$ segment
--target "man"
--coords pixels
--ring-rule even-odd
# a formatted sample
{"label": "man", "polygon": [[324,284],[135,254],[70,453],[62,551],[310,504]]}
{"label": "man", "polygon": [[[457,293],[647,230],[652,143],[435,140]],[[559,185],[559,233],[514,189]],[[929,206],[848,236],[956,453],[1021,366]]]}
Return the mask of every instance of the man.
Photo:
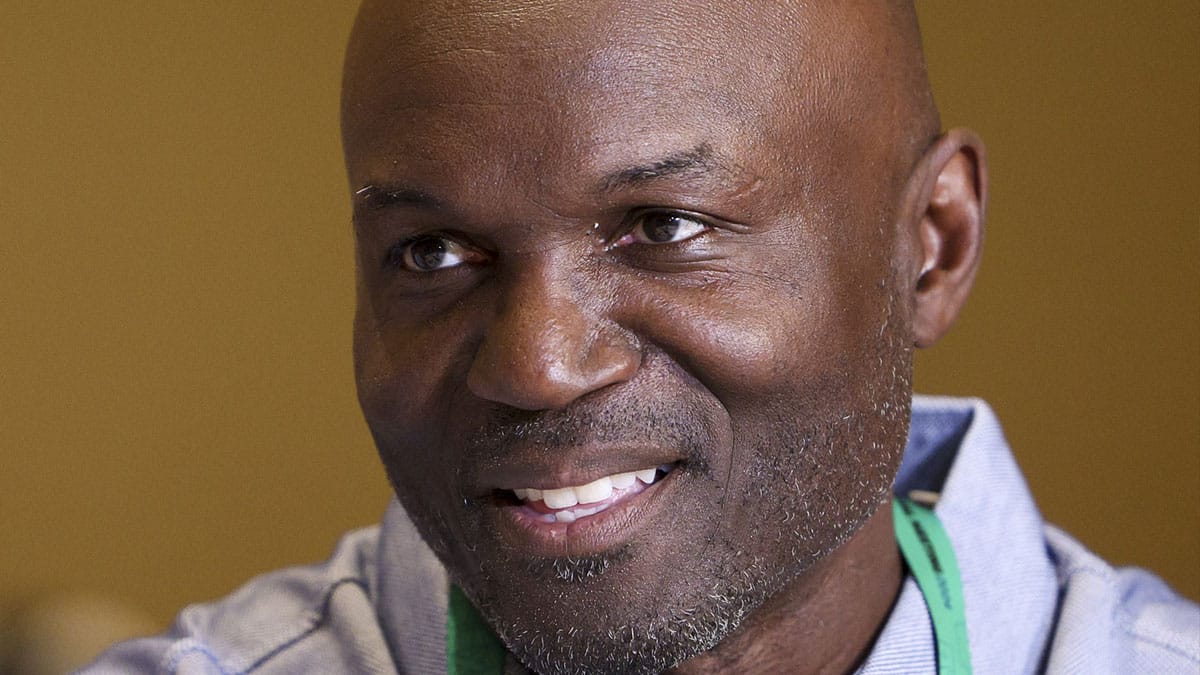
{"label": "man", "polygon": [[[935,344],[963,307],[979,261],[987,184],[982,142],[965,129],[942,132],[926,80],[915,16],[907,2],[772,3],[614,2],[365,2],[348,49],[343,98],[343,136],[355,217],[359,289],[355,352],[360,401],[398,499],[379,529],[351,534],[326,566],[267,575],[222,602],[186,610],[171,634],[116,647],[95,669],[197,672],[437,672],[477,666],[491,672],[925,672],[969,663],[980,672],[1193,670],[1200,666],[1200,612],[1144,573],[1111,570],[1063,534],[1042,524],[985,405],[923,400],[910,412],[912,349]],[[936,505],[949,542],[929,514],[901,497],[917,490]]]}

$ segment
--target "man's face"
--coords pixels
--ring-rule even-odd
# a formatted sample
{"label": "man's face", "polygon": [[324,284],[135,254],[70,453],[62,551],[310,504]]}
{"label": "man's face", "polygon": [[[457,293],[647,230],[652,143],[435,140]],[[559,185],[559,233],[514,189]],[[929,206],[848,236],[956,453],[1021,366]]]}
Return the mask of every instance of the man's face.
{"label": "man's face", "polygon": [[[499,13],[451,11],[419,18],[365,11],[350,51],[345,113],[346,155],[355,204],[359,286],[355,357],[361,403],[396,493],[427,541],[519,658],[544,671],[565,663],[621,670],[662,668],[713,646],[750,612],[851,537],[887,496],[905,438],[910,390],[910,298],[896,288],[894,207],[902,179],[868,101],[846,84],[855,64],[839,28],[842,17],[761,16],[765,9],[745,8],[746,17],[708,16],[706,7],[639,9],[597,2]],[[762,34],[763,21],[792,27]]]}

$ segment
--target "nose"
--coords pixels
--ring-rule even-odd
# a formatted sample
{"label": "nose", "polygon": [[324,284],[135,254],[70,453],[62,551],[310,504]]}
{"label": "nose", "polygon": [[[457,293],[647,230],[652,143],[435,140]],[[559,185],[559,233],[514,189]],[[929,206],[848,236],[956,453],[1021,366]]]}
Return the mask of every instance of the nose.
{"label": "nose", "polygon": [[528,273],[503,288],[495,312],[485,329],[485,333],[468,372],[467,387],[477,397],[524,410],[560,409],[586,394],[629,379],[637,372],[641,357],[634,338],[613,321],[575,301],[567,284],[556,284],[544,274]]}

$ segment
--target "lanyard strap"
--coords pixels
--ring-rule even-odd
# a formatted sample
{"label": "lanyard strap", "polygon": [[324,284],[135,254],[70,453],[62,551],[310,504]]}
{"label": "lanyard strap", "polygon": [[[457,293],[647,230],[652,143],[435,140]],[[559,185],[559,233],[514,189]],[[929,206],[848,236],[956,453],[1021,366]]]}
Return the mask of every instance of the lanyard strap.
{"label": "lanyard strap", "polygon": [[894,523],[896,538],[904,558],[924,597],[934,629],[939,675],[970,675],[971,667],[961,579],[953,550],[941,522],[932,511],[905,498],[898,497],[893,500]]}
{"label": "lanyard strap", "polygon": [[[893,502],[895,535],[902,554],[924,597],[934,627],[939,675],[970,675],[971,669],[961,582],[955,556],[945,531],[937,517],[932,511],[904,498],[896,497]],[[449,675],[493,675],[503,672],[506,656],[505,648],[457,585],[451,584],[448,601],[447,642],[447,663]]]}
{"label": "lanyard strap", "polygon": [[504,670],[506,655],[505,647],[486,624],[473,605],[457,585],[451,583],[448,601],[447,642],[447,665],[448,675],[496,675]]}

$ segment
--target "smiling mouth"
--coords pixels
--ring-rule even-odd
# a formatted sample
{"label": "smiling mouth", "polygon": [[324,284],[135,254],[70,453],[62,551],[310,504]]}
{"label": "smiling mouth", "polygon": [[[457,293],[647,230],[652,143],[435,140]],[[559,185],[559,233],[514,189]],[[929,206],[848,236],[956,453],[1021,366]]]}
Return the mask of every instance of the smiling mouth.
{"label": "smiling mouth", "polygon": [[583,485],[546,489],[516,487],[497,491],[497,500],[502,506],[516,507],[524,518],[546,525],[569,524],[588,518],[631,500],[662,480],[677,467],[674,463],[605,476]]}

